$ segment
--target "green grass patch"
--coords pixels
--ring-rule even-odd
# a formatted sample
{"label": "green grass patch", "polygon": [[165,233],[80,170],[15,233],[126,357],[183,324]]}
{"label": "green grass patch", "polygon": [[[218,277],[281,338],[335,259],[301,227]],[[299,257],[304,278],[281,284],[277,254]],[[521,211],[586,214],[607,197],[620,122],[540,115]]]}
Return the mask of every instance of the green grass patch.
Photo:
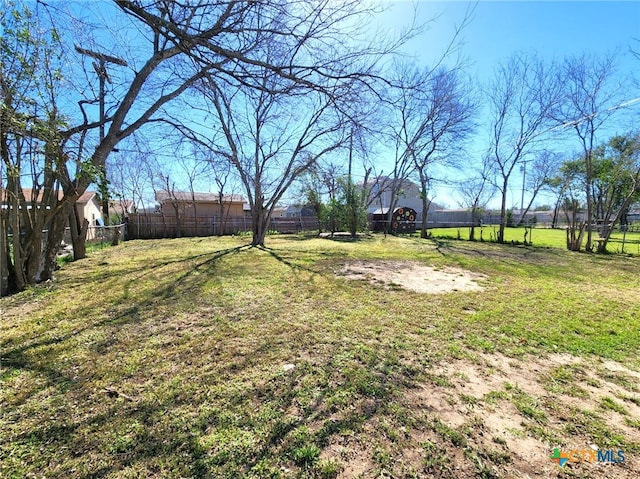
{"label": "green grass patch", "polygon": [[610,410],[616,412],[627,416],[628,412],[624,406],[616,401],[616,400],[612,398],[607,396],[602,396],[599,403],[602,408],[606,410]]}
{"label": "green grass patch", "polygon": [[[505,244],[522,245],[526,244],[534,247],[566,249],[566,228],[553,229],[544,227],[525,228],[521,227],[506,227],[505,232]],[[640,255],[640,232],[628,232],[625,237],[622,232],[617,231],[612,234],[607,250],[613,253],[622,253],[622,242],[624,237],[625,243],[624,254]],[[470,227],[455,227],[453,228],[434,228],[429,230],[429,234],[435,239],[461,240],[468,241],[470,236]],[[475,242],[495,242],[498,236],[499,225],[486,225],[475,228]],[[598,238],[598,233],[594,232],[594,240]]]}
{"label": "green grass patch", "polygon": [[547,422],[547,416],[538,399],[524,392],[516,385],[512,385],[509,383],[505,383],[505,389],[509,394],[511,400],[520,413],[525,417],[539,423],[543,424]]}
{"label": "green grass patch", "polygon": [[584,382],[587,377],[585,370],[582,366],[574,365],[558,366],[549,371],[545,378],[544,384],[546,389],[550,392],[556,394],[565,394],[572,397],[585,398],[589,397],[588,393],[580,384]]}
{"label": "green grass patch", "polygon": [[565,431],[573,435],[580,437],[585,437],[601,449],[610,449],[621,448],[628,452],[640,451],[640,444],[627,439],[623,434],[612,429],[601,416],[599,413],[591,410],[571,407],[567,411],[565,418]]}

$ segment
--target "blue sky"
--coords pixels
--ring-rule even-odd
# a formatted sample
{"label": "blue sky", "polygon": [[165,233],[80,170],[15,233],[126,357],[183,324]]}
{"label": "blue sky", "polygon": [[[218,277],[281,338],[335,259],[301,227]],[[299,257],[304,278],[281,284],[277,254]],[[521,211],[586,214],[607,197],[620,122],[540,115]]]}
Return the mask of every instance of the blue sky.
{"label": "blue sky", "polygon": [[[429,65],[439,56],[450,40],[457,25],[461,23],[467,10],[475,5],[471,21],[462,32],[460,54],[469,63],[468,72],[479,85],[490,80],[497,65],[518,51],[535,53],[542,58],[559,60],[568,55],[594,54],[603,55],[614,52],[618,53],[618,70],[621,75],[640,72],[640,61],[629,52],[630,47],[640,51],[640,1],[605,2],[595,1],[481,1],[476,3],[459,1],[424,1],[416,2],[402,1],[390,2],[390,10],[385,13],[383,26],[394,32],[411,22],[415,6],[417,6],[419,23],[435,19],[429,25],[427,31],[405,46],[405,51],[416,56],[417,61]],[[617,124],[611,124],[611,133],[625,133],[631,124],[640,122],[640,101],[634,105],[632,114],[619,115]],[[479,159],[487,143],[485,133],[487,126],[480,117],[480,128],[470,148],[470,161]],[[441,187],[438,191],[436,200],[457,207],[454,189]],[[519,175],[515,175],[513,182],[514,191],[510,204],[519,204],[522,184]],[[640,89],[628,90],[628,100],[640,97]]]}
{"label": "blue sky", "polygon": [[460,52],[471,62],[471,70],[481,78],[489,77],[498,63],[516,51],[535,52],[545,58],[561,58],[566,55],[586,53],[603,54],[615,51],[621,52],[622,68],[640,70],[637,62],[634,67],[629,49],[633,44],[640,51],[640,1],[493,1],[480,1],[476,3],[460,1],[401,1],[391,2],[391,8],[384,16],[384,23],[392,32],[411,21],[414,4],[418,9],[418,21],[425,22],[434,19],[425,33],[408,44],[404,50],[429,63],[440,53],[451,36],[456,26],[460,24],[468,8],[475,6],[471,21],[463,31],[461,37],[463,44]]}
{"label": "blue sky", "polygon": [[[495,63],[516,50],[534,50],[545,56],[561,55],[586,51],[597,53],[604,53],[616,48],[627,50],[634,37],[640,39],[640,1],[607,2],[585,1],[478,1],[471,22],[462,34],[465,41],[464,51],[477,65],[480,71],[488,69]],[[433,31],[443,35],[463,18],[465,10],[474,3],[454,1],[448,2],[424,1],[418,2],[419,16],[425,20],[435,15],[441,14]],[[399,20],[408,13],[412,4],[403,1],[394,3],[392,9]]]}

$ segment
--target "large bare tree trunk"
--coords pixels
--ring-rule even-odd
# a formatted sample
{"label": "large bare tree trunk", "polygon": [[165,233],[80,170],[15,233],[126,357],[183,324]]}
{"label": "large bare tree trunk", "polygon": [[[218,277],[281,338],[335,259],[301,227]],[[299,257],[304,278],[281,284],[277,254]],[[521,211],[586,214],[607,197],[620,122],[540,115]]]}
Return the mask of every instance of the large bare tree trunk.
{"label": "large bare tree trunk", "polygon": [[423,191],[422,205],[421,224],[421,230],[420,237],[424,239],[428,238],[427,226],[428,214],[428,210],[432,202],[427,199],[426,195],[426,191]]}
{"label": "large bare tree trunk", "polygon": [[49,226],[46,244],[44,252],[43,263],[43,269],[40,278],[41,281],[53,280],[54,274],[57,264],[57,256],[64,237],[65,229],[69,218],[70,210],[75,207],[71,204],[64,204],[61,208],[53,217]]}
{"label": "large bare tree trunk", "polygon": [[252,246],[264,246],[265,238],[268,231],[268,226],[270,218],[270,212],[264,206],[264,197],[258,196],[255,201],[255,203],[251,213],[252,215]]}
{"label": "large bare tree trunk", "polygon": [[43,225],[38,221],[33,229],[28,235],[29,238],[27,247],[25,249],[27,253],[26,258],[26,277],[29,284],[34,284],[40,280],[40,274],[42,267],[42,250],[43,232],[42,234]]}
{"label": "large bare tree trunk", "polygon": [[73,207],[69,215],[69,225],[73,248],[73,257],[74,261],[86,258],[86,239],[89,225],[89,221],[85,218],[81,218],[79,213],[77,207]]}
{"label": "large bare tree trunk", "polygon": [[22,291],[29,285],[25,273],[25,261],[26,263],[25,253],[20,240],[21,230],[20,213],[17,200],[12,198],[9,208],[9,225],[13,234],[12,235],[11,245],[13,250],[13,273],[10,277],[9,282],[10,284],[9,289],[13,291]]}
{"label": "large bare tree trunk", "polygon": [[253,219],[252,230],[253,234],[251,246],[264,246],[265,240],[266,235],[268,231],[268,227],[269,219],[263,210],[262,212],[254,215]]}
{"label": "large bare tree trunk", "polygon": [[424,165],[417,164],[419,175],[420,180],[422,209],[421,218],[421,228],[420,237],[424,239],[428,238],[427,229],[427,224],[428,210],[430,206],[430,202],[428,198],[428,184],[429,178],[425,175],[426,161]]}
{"label": "large bare tree trunk", "polygon": [[470,228],[469,239],[470,241],[474,241],[476,240],[475,235],[475,229],[481,218],[478,217],[480,212],[478,206],[473,206],[471,209],[471,224]]}

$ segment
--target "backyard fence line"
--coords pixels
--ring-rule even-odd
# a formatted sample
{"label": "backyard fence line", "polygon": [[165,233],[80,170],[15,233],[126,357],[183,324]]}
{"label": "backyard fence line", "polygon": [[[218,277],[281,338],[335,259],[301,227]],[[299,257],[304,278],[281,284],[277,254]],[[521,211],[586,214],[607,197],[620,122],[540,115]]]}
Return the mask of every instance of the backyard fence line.
{"label": "backyard fence line", "polygon": [[[177,219],[173,217],[164,217],[160,215],[143,215],[131,214],[128,219],[126,225],[126,239],[145,239],[229,235],[252,232],[252,221],[250,217],[242,216],[231,216],[222,218],[216,217],[190,217]],[[270,220],[268,230],[279,233],[298,233],[304,231],[319,230],[319,221],[313,217],[275,217]]]}
{"label": "backyard fence line", "polygon": [[[151,239],[185,237],[195,237],[240,234],[246,234],[252,232],[252,220],[248,216],[210,217],[192,217],[182,218],[178,221],[172,216],[137,214],[131,214],[126,221],[126,231],[123,239]],[[267,230],[272,232],[283,233],[299,233],[305,231],[331,231],[331,224],[327,222],[320,222],[314,217],[272,217]],[[472,222],[465,218],[459,220],[453,219],[439,218],[435,216],[427,220],[427,229],[442,228],[469,228],[473,226],[486,229],[498,227],[498,221],[489,223],[476,221]],[[370,230],[384,231],[387,225],[386,231],[392,231],[392,222],[387,220],[370,219],[368,225]],[[563,222],[558,222],[554,225],[550,222],[538,222],[533,225],[527,223],[526,227],[566,229],[567,225]],[[422,227],[419,220],[414,222],[417,230]],[[640,225],[631,226],[629,230],[640,229]]]}

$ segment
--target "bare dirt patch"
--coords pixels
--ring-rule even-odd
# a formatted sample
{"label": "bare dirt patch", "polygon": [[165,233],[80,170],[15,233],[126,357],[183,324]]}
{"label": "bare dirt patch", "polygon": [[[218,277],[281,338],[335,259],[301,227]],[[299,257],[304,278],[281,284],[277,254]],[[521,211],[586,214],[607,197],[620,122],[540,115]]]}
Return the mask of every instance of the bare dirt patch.
{"label": "bare dirt patch", "polygon": [[458,268],[447,267],[443,268],[435,268],[416,262],[384,260],[376,261],[356,261],[345,263],[335,273],[349,280],[363,280],[385,289],[395,289],[400,288],[420,293],[435,294],[440,294],[458,291],[480,291],[484,289],[477,281],[487,279],[485,275]]}
{"label": "bare dirt patch", "polygon": [[[359,434],[375,440],[364,443],[358,440],[358,434],[336,439],[322,456],[335,459],[343,466],[338,479],[391,477],[446,478],[467,479],[482,477],[518,479],[549,478],[629,479],[640,477],[640,463],[637,452],[640,441],[640,430],[624,423],[640,418],[635,383],[623,381],[639,374],[614,361],[591,360],[566,354],[511,358],[498,353],[488,354],[479,353],[468,359],[449,359],[430,366],[425,379],[404,390],[400,403],[407,410],[406,424],[393,430],[397,437],[391,444],[383,422],[368,422]],[[625,461],[621,463],[585,461],[567,463],[561,467],[550,459],[556,447],[563,452],[625,449]],[[602,408],[602,397],[611,397],[624,406],[624,413]],[[393,452],[393,465],[381,465],[380,444]],[[583,393],[575,396],[570,385],[581,386]],[[608,436],[603,429],[616,433],[615,437]],[[622,440],[626,446],[615,445]]]}
{"label": "bare dirt patch", "polygon": [[[584,430],[583,434],[569,434],[573,420],[571,411],[587,411],[602,418],[608,427],[615,430],[631,443],[640,444],[640,430],[625,425],[625,419],[639,418],[640,409],[636,403],[637,394],[632,386],[625,387],[603,378],[610,370],[636,379],[638,373],[612,361],[607,361],[597,365],[567,354],[556,354],[541,358],[512,359],[498,354],[480,354],[476,361],[462,360],[450,360],[433,368],[432,374],[439,379],[438,384],[427,382],[405,395],[406,404],[412,410],[436,417],[451,429],[464,434],[470,447],[476,450],[500,450],[507,459],[504,464],[492,465],[493,472],[499,477],[563,477],[575,474],[579,477],[604,478],[631,478],[640,475],[640,466],[636,454],[628,453],[623,464],[607,464],[586,462],[569,464],[560,468],[549,459],[555,446],[563,450],[620,449],[596,443],[592,431]],[[577,397],[554,390],[550,375],[559,368],[579,368],[580,374],[574,381],[588,392],[582,396]],[[624,406],[625,412],[606,411],[601,405],[602,397],[611,397]],[[473,426],[464,428],[470,421]],[[597,387],[587,385],[597,383]]]}

